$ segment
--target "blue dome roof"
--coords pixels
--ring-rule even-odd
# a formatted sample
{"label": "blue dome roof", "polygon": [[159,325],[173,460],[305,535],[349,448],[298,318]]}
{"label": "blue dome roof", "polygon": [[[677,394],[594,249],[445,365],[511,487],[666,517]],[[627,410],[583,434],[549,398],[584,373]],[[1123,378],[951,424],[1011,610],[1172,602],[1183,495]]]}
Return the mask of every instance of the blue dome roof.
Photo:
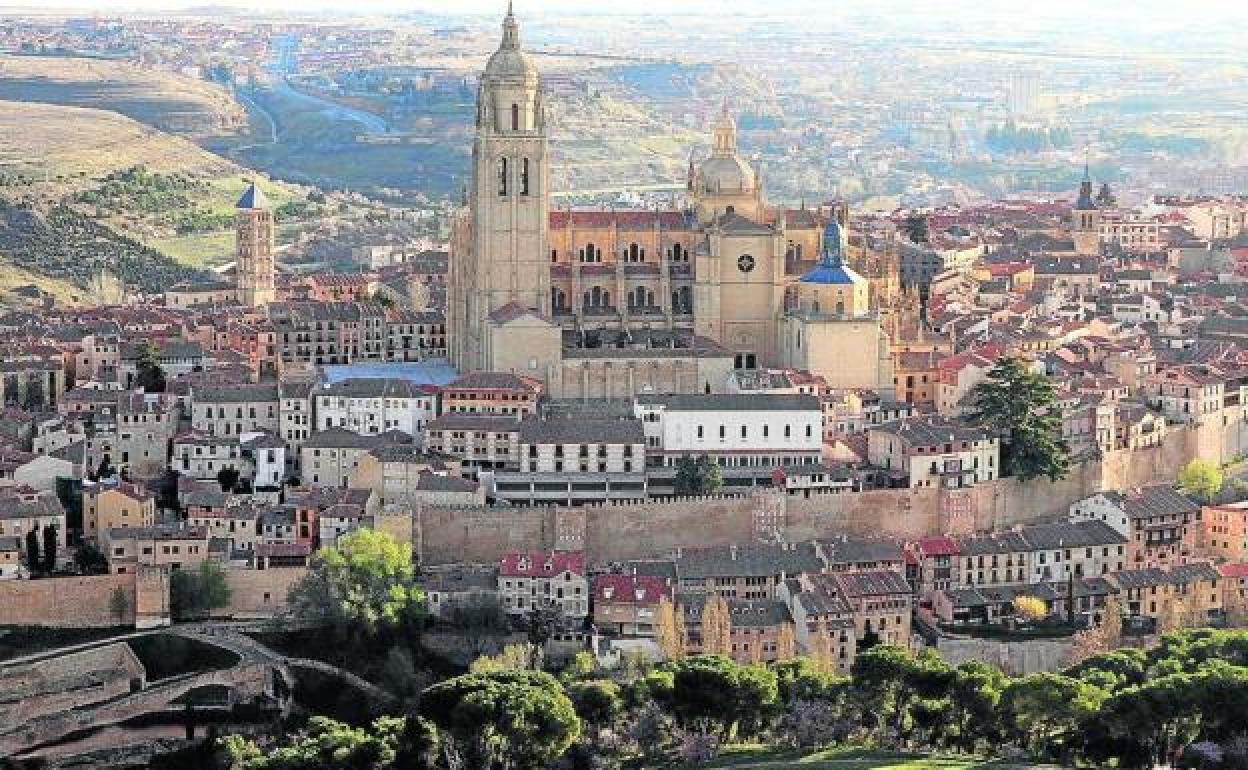
{"label": "blue dome roof", "polygon": [[822,255],[818,265],[799,279],[803,283],[842,285],[851,285],[863,280],[857,273],[843,264],[843,232],[835,216],[824,228],[822,240]]}
{"label": "blue dome roof", "polygon": [[842,265],[830,266],[821,264],[801,277],[798,282],[805,283],[836,285],[852,285],[864,280],[852,269]]}

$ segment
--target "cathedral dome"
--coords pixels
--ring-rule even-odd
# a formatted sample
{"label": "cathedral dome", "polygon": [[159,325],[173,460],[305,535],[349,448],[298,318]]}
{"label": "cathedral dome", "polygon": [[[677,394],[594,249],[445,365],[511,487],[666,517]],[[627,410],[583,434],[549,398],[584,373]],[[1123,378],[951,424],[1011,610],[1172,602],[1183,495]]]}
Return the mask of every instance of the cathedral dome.
{"label": "cathedral dome", "polygon": [[531,58],[521,49],[518,26],[510,6],[503,23],[503,37],[499,48],[489,59],[484,71],[484,76],[489,78],[514,80],[519,79],[527,81],[538,79],[538,71]]}
{"label": "cathedral dome", "polygon": [[699,176],[704,189],[711,192],[749,192],[755,188],[755,173],[748,163],[736,154],[727,156],[713,156],[704,161],[699,170]]}

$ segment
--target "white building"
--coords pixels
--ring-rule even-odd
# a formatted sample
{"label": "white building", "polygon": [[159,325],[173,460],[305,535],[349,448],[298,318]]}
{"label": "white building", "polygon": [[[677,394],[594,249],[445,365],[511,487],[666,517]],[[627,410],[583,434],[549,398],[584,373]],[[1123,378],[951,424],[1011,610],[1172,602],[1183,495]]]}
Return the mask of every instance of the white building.
{"label": "white building", "polygon": [[549,551],[510,553],[501,558],[498,575],[498,587],[504,610],[509,614],[524,615],[534,607],[557,607],[565,619],[583,619],[589,613],[589,584],[585,574],[584,555],[580,552]]}
{"label": "white building", "polygon": [[868,429],[868,459],[871,465],[884,470],[891,486],[964,488],[983,481],[989,481],[1000,477],[999,441],[985,430],[935,418],[911,418]]}
{"label": "white building", "polygon": [[706,456],[719,465],[726,491],[759,486],[783,485],[792,492],[836,485],[833,470],[822,464],[823,434],[823,408],[818,396],[806,394],[736,394],[672,395],[640,395],[634,403],[634,413],[643,423],[651,495],[672,494],[678,466],[683,458]]}
{"label": "white building", "polygon": [[767,465],[804,464],[817,461],[822,449],[822,411],[819,399],[811,395],[731,394],[701,395],[640,395],[634,403],[634,415],[642,421],[648,457],[659,460],[655,464],[671,466],[681,457],[693,454],[733,459],[732,466],[753,456],[768,460]]}
{"label": "white building", "polygon": [[351,378],[337,383],[325,385],[315,391],[313,397],[318,429],[342,428],[359,434],[372,435],[397,430],[415,437],[423,437],[425,427],[436,415],[437,403],[436,394],[424,391],[420,386],[407,380],[387,379]]}

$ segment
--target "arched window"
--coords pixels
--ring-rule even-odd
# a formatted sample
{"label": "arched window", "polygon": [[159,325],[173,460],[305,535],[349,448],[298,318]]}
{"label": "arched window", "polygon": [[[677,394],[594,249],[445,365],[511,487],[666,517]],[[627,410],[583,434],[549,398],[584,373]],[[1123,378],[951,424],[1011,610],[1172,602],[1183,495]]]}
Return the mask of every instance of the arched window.
{"label": "arched window", "polygon": [[499,196],[506,196],[508,193],[508,162],[507,158],[500,158],[498,166],[498,192]]}
{"label": "arched window", "polygon": [[513,103],[511,106],[511,127],[512,131],[519,131],[519,109],[518,104]]}
{"label": "arched window", "polygon": [[523,197],[529,195],[529,191],[530,187],[529,182],[529,158],[523,158],[522,160],[520,174],[520,193]]}

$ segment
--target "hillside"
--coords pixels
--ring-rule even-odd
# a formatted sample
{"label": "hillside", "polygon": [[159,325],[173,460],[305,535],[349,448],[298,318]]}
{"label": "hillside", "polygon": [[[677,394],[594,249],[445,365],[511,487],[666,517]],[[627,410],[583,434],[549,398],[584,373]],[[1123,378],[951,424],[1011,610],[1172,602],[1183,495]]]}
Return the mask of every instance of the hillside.
{"label": "hillside", "polygon": [[[191,269],[222,264],[233,257],[231,217],[234,203],[252,175],[248,170],[202,149],[190,141],[150,128],[122,115],[101,110],[20,102],[0,102],[0,284],[0,288],[15,284],[15,266],[38,285],[64,297],[66,284],[84,287],[95,269],[109,269],[131,284],[152,290],[194,273]],[[315,207],[306,203],[301,188],[259,180],[286,223],[281,234],[293,237],[292,223],[315,216]],[[65,226],[69,237],[52,238],[48,228]]]}
{"label": "hillside", "polygon": [[246,113],[223,88],[194,78],[156,70],[144,69],[126,62],[96,59],[50,56],[0,56],[0,99],[111,110],[155,129],[197,139],[234,133],[246,126]]}

